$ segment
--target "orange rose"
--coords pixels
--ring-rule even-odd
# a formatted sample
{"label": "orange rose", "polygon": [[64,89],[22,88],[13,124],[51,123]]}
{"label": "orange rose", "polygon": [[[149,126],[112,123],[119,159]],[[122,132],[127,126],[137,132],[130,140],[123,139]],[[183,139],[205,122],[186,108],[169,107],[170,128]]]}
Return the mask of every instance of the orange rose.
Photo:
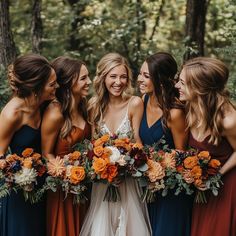
{"label": "orange rose", "polygon": [[38,153],[33,153],[32,158],[33,160],[38,161],[41,157],[42,156]]}
{"label": "orange rose", "polygon": [[210,160],[211,157],[208,151],[200,151],[202,152],[198,153],[198,158],[204,160]]}
{"label": "orange rose", "polygon": [[106,167],[109,162],[107,159],[98,158],[94,157],[93,166],[92,164],[94,171],[95,169],[95,173],[98,174],[102,173],[106,168]]}
{"label": "orange rose", "polygon": [[100,139],[101,141],[105,143],[106,142],[109,140],[110,136],[109,134],[107,134],[103,135]]}
{"label": "orange rose", "polygon": [[102,179],[106,179],[110,182],[112,182],[115,177],[116,177],[118,173],[117,168],[115,165],[108,165],[106,169],[101,173],[101,177]]}
{"label": "orange rose", "polygon": [[23,166],[26,168],[31,169],[32,167],[32,158],[30,157],[26,158],[23,160]]}
{"label": "orange rose", "polygon": [[128,138],[124,138],[122,139],[116,139],[114,142],[114,144],[116,147],[120,147],[125,148],[128,152],[131,148],[131,144],[130,146],[129,139]]}
{"label": "orange rose", "polygon": [[32,153],[33,155],[33,149],[31,148],[27,148],[22,152],[22,156],[25,158],[31,156]]}
{"label": "orange rose", "polygon": [[104,159],[105,159],[109,158],[111,154],[112,154],[111,149],[107,148],[106,146],[104,149],[104,151],[101,157]]}
{"label": "orange rose", "polygon": [[85,171],[83,167],[79,166],[73,166],[71,169],[70,182],[73,184],[77,184],[81,182],[85,177]]}
{"label": "orange rose", "polygon": [[140,143],[134,143],[132,147],[135,148],[142,149],[143,147],[144,146]]}
{"label": "orange rose", "polygon": [[202,181],[200,178],[198,178],[194,180],[194,185],[197,187],[202,187],[203,182]]}
{"label": "orange rose", "polygon": [[191,156],[187,157],[184,161],[184,167],[188,169],[191,169],[198,164],[198,160],[197,156]]}
{"label": "orange rose", "polygon": [[104,144],[104,143],[100,137],[99,139],[95,140],[94,143],[94,147],[101,146]]}
{"label": "orange rose", "polygon": [[212,159],[210,160],[208,165],[211,167],[216,169],[220,167],[221,164],[219,160],[215,159]]}
{"label": "orange rose", "polygon": [[78,160],[81,156],[81,153],[78,151],[74,151],[74,152],[69,154],[69,156],[70,160],[74,161]]}
{"label": "orange rose", "polygon": [[194,166],[191,171],[192,176],[196,179],[200,178],[202,175],[202,171],[201,167],[197,165],[198,166]]}
{"label": "orange rose", "polygon": [[93,150],[95,155],[99,157],[102,156],[103,152],[104,154],[104,148],[101,146],[96,146],[96,148],[95,146]]}

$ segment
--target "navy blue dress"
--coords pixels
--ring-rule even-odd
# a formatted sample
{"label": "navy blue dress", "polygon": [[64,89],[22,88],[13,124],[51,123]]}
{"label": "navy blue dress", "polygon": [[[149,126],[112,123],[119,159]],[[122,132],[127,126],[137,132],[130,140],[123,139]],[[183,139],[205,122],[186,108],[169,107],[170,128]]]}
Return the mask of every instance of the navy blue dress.
{"label": "navy blue dress", "polygon": [[[149,215],[152,229],[152,236],[189,236],[191,231],[191,220],[193,201],[194,197],[182,193],[177,196],[173,192],[169,191],[166,197],[162,197],[159,192],[156,197],[156,201],[153,203],[149,203],[148,206]],[[140,137],[144,145],[151,145],[159,141],[163,136],[170,148],[174,148],[173,138],[170,131],[163,128],[161,118],[154,123],[151,127],[148,127],[146,112],[147,103],[149,98],[146,94],[145,96],[144,103],[144,112],[141,123],[140,128]]]}
{"label": "navy blue dress", "polygon": [[[29,201],[25,202],[24,198],[22,193],[16,193],[12,192],[11,195],[4,198],[0,200],[0,236],[46,236],[46,206],[44,200],[36,204],[31,204]],[[15,133],[12,139],[10,144],[11,152],[20,155],[25,148],[33,148],[35,152],[41,153],[41,145],[40,139],[41,141],[40,129],[35,129],[27,125],[24,125]]]}

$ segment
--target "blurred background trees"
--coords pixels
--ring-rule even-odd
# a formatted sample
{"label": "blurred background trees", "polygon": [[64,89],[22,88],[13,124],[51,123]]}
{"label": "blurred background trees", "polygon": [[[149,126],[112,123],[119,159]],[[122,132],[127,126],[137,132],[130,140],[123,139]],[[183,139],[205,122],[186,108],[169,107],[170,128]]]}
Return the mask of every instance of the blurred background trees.
{"label": "blurred background trees", "polygon": [[147,55],[159,51],[167,51],[173,54],[180,65],[186,59],[200,55],[217,57],[223,60],[230,68],[230,75],[229,88],[234,99],[236,99],[236,56],[236,0],[134,0],[15,0],[0,0],[0,62],[1,66],[0,79],[0,108],[6,100],[9,93],[5,71],[6,67],[18,55],[33,52],[41,53],[50,60],[60,55],[69,55],[83,60],[87,63],[92,79],[95,72],[96,64],[101,57],[108,52],[119,52],[128,59],[134,73],[134,82],[137,77],[138,72],[142,62]]}

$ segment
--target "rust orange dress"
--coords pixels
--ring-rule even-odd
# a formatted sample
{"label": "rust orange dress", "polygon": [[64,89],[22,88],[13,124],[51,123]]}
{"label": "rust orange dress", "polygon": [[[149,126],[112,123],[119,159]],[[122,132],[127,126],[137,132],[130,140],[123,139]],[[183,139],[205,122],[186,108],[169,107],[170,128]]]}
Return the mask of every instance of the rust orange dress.
{"label": "rust orange dress", "polygon": [[[73,204],[73,196],[69,194],[65,200],[64,195],[62,191],[59,190],[56,192],[49,191],[47,195],[47,236],[78,236],[87,208],[87,204]],[[91,127],[86,123],[84,130],[74,126],[71,132],[69,139],[58,139],[55,149],[55,155],[62,156],[72,151],[72,147],[77,143],[85,139],[89,139],[91,134]]]}

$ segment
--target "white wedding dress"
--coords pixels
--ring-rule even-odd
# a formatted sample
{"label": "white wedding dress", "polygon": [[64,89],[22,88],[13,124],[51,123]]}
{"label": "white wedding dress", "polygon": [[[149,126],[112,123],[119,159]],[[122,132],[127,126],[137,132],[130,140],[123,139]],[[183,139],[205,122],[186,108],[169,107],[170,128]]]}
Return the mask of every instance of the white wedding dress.
{"label": "white wedding dress", "polygon": [[[103,201],[107,188],[108,184],[98,183],[94,183],[92,187],[91,201],[90,206],[81,231],[80,236],[151,236],[151,231],[146,204],[141,201],[140,196],[141,194],[140,189],[136,181],[133,178],[129,178],[120,184],[119,189],[121,200],[116,202]],[[130,134],[132,130],[130,122],[128,116],[128,112],[129,104],[128,102],[126,114],[119,127],[116,132],[121,137],[126,137]],[[107,133],[112,134],[104,122],[100,127],[100,132],[103,134]]]}

